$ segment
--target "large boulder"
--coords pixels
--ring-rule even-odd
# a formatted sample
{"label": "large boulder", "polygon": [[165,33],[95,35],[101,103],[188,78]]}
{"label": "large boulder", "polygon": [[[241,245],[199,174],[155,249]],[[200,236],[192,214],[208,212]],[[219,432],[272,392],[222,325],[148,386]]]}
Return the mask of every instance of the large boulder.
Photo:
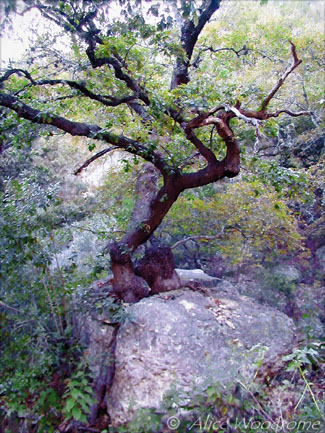
{"label": "large boulder", "polygon": [[184,286],[187,284],[191,285],[192,283],[196,283],[202,287],[213,287],[217,285],[221,280],[219,278],[213,277],[205,273],[203,270],[199,269],[194,269],[190,270],[184,269],[175,269],[180,279],[182,285]]}
{"label": "large boulder", "polygon": [[190,395],[199,390],[203,393],[209,384],[234,382],[242,373],[248,381],[252,379],[257,370],[254,361],[259,355],[258,347],[266,347],[264,358],[264,367],[268,366],[268,374],[272,374],[271,365],[275,366],[284,354],[292,350],[294,342],[294,326],[292,320],[277,310],[257,304],[251,299],[231,292],[229,286],[224,289],[206,289],[205,294],[186,289],[163,293],[144,299],[128,308],[129,318],[121,327],[117,337],[116,353],[116,369],[113,384],[109,395],[107,408],[114,426],[128,422],[133,418],[139,408],[159,408],[165,395],[174,385],[187,402]]}
{"label": "large boulder", "polygon": [[81,329],[81,340],[83,345],[87,347],[86,355],[88,364],[89,364],[92,375],[96,378],[100,375],[103,368],[108,366],[111,362],[109,358],[110,346],[114,330],[114,329],[109,320],[105,317],[105,313],[97,316],[94,314],[88,316],[82,320]]}

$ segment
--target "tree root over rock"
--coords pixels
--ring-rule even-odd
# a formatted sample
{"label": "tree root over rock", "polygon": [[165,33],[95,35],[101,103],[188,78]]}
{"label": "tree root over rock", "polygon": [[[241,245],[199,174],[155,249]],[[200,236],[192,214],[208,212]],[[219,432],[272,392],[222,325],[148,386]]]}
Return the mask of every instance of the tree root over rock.
{"label": "tree root over rock", "polygon": [[98,422],[100,411],[106,409],[107,397],[112,386],[115,373],[115,357],[116,341],[118,333],[120,327],[119,323],[113,325],[114,329],[108,349],[108,355],[110,362],[108,366],[102,366],[100,372],[96,380],[94,388],[95,392],[95,397],[97,401],[91,408],[89,418],[89,426],[95,426]]}

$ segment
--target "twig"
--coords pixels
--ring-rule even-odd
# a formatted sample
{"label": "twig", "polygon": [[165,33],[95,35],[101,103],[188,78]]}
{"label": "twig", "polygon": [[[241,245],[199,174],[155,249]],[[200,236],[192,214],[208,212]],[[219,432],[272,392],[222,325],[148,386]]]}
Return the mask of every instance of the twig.
{"label": "twig", "polygon": [[210,145],[210,149],[212,148],[213,140],[213,134],[216,128],[215,125],[211,128],[210,135],[210,143],[209,141]]}
{"label": "twig", "polygon": [[[304,381],[306,385],[306,389],[307,387],[309,391],[316,407],[322,418],[323,420],[324,418],[323,414],[322,414],[315,397],[313,392],[308,381],[307,380],[302,370],[300,365],[298,366],[299,372]],[[297,402],[300,403],[300,402],[301,401]]]}
{"label": "twig", "polygon": [[284,110],[279,110],[274,113],[271,113],[267,115],[267,119],[273,117],[278,117],[280,114],[285,113],[293,117],[297,117],[307,115],[311,115],[312,117],[313,113],[310,111],[292,112],[291,110],[283,109]]}
{"label": "twig", "polygon": [[14,326],[14,330],[17,330],[18,329],[27,323],[32,322],[37,320],[35,319],[27,319],[29,320],[24,320],[24,321],[19,323],[15,325]]}
{"label": "twig", "polygon": [[[62,319],[57,298],[56,288],[52,281],[50,273],[48,269],[47,267],[46,270],[50,283],[52,287],[55,302],[59,319],[62,335],[64,335],[64,331]],[[55,242],[54,237],[52,233],[50,233],[50,237],[53,245],[56,263],[62,288],[64,291],[65,289],[65,283],[64,279],[58,259],[58,256]]]}
{"label": "twig", "polygon": [[209,236],[205,235],[198,235],[190,236],[181,240],[177,241],[174,245],[171,246],[171,249],[177,248],[179,246],[191,240],[195,241],[196,240],[203,240],[207,241],[216,239],[224,233],[224,227],[218,234]]}
{"label": "twig", "polygon": [[191,240],[193,241],[200,240],[206,240],[204,241],[214,240],[221,236],[225,233],[225,230],[236,230],[240,232],[242,236],[246,239],[251,238],[253,238],[253,236],[248,236],[238,227],[230,225],[223,227],[220,232],[215,235],[194,235],[180,240],[171,246],[171,250]]}
{"label": "twig", "polygon": [[99,158],[109,152],[119,148],[118,146],[112,146],[114,147],[107,148],[97,153],[90,158],[80,167],[74,172],[74,175],[77,175],[82,172],[81,171],[87,167],[95,160]]}
{"label": "twig", "polygon": [[200,156],[200,153],[198,152],[196,152],[192,154],[187,158],[185,159],[183,163],[180,167],[182,169],[189,165],[190,161],[199,156]]}
{"label": "twig", "polygon": [[15,312],[19,314],[26,314],[20,310],[16,309],[17,308],[12,307],[9,305],[0,300],[0,307],[2,307],[10,310]]}
{"label": "twig", "polygon": [[72,224],[71,226],[72,228],[76,228],[76,229],[84,231],[88,231],[93,234],[98,235],[104,235],[108,232],[102,231],[97,231],[90,229],[86,227],[82,227]]}
{"label": "twig", "polygon": [[266,58],[271,61],[275,61],[265,53],[262,51],[251,48],[248,48],[245,43],[242,48],[238,50],[235,49],[231,47],[215,48],[211,47],[207,47],[200,49],[198,54],[196,58],[190,66],[197,68],[199,64],[201,61],[201,54],[207,51],[211,51],[210,52],[215,54],[219,52],[225,51],[229,51],[235,53],[238,58],[242,55],[247,55],[249,51],[258,53],[259,54],[264,58]]}
{"label": "twig", "polygon": [[294,410],[296,410],[302,401],[306,392],[307,388],[307,386],[305,386],[305,387],[302,394],[299,399],[299,400],[294,408]]}
{"label": "twig", "polygon": [[[60,327],[62,334],[63,335],[64,335],[64,331],[63,324],[60,312],[59,305],[57,299],[56,293],[56,289],[54,284],[50,273],[47,267],[46,269],[46,273],[48,277],[50,286],[51,286],[53,292],[54,298],[55,303],[58,316],[59,317]],[[61,273],[61,271],[59,268],[59,273]]]}
{"label": "twig", "polygon": [[267,419],[273,424],[275,422],[269,416],[265,410],[263,408],[261,404],[256,398],[250,389],[244,384],[239,380],[237,380],[240,385],[247,391],[253,400],[258,406]]}

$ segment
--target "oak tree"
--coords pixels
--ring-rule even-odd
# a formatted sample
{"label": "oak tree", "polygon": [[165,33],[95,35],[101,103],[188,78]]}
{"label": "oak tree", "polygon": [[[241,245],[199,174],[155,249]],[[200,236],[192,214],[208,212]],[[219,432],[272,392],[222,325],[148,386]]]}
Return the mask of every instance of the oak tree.
{"label": "oak tree", "polygon": [[[94,160],[115,149],[119,149],[147,163],[146,176],[150,178],[150,194],[136,206],[142,208],[140,213],[135,211],[127,232],[122,239],[111,243],[109,247],[114,278],[113,285],[115,293],[126,302],[134,302],[148,295],[150,290],[155,293],[176,288],[181,284],[175,272],[171,251],[168,247],[156,246],[148,249],[136,270],[131,255],[150,238],[183,191],[237,176],[240,170],[240,146],[233,127],[234,120],[245,122],[258,132],[259,123],[284,114],[294,117],[311,114],[306,111],[295,112],[285,107],[271,109],[271,102],[287,79],[302,62],[293,42],[287,41],[291,45],[290,64],[284,68],[280,77],[269,76],[270,87],[257,106],[252,108],[233,98],[220,102],[207,95],[204,102],[194,97],[195,86],[191,86],[200,67],[202,56],[214,49],[203,46],[196,52],[204,28],[220,7],[221,0],[167,0],[160,2],[133,0],[106,1],[102,0],[76,0],[62,1],[40,0],[30,1],[24,0],[22,13],[34,9],[53,25],[53,30],[37,41],[24,65],[4,70],[0,78],[0,105],[3,109],[3,117],[9,116],[12,111],[19,118],[51,129],[57,129],[72,135],[89,138],[91,150],[96,142],[106,143],[110,146],[96,153],[77,170],[76,175]],[[67,54],[55,45],[57,41],[72,48]],[[221,141],[225,147],[225,155],[220,158],[218,150]],[[227,47],[237,56],[248,48],[244,47],[240,51]],[[8,2],[8,13],[15,6],[14,2]]]}

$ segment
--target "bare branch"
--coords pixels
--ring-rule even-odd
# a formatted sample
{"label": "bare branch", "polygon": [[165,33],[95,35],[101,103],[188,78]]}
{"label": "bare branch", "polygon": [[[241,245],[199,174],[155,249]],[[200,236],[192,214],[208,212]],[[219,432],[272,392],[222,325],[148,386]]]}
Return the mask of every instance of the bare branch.
{"label": "bare branch", "polygon": [[308,115],[312,116],[313,114],[314,113],[309,111],[293,112],[292,111],[285,109],[281,110],[279,110],[274,113],[269,113],[267,116],[267,118],[271,118],[278,117],[280,114],[285,113],[289,115],[289,116],[296,117]]}
{"label": "bare branch", "polygon": [[21,315],[25,314],[24,313],[24,312],[9,305],[0,300],[0,307],[7,309]]}
{"label": "bare branch", "polygon": [[198,157],[200,156],[200,152],[196,152],[192,153],[189,157],[184,160],[180,168],[182,169],[190,165],[191,161],[192,161]]}
{"label": "bare branch", "polygon": [[197,148],[200,153],[208,162],[209,163],[214,164],[218,162],[216,157],[214,153],[202,143],[202,141],[194,134],[193,129],[188,123],[184,129],[187,139]]}
{"label": "bare branch", "polygon": [[251,124],[257,128],[258,126],[258,121],[257,119],[245,116],[244,114],[240,112],[240,110],[235,107],[231,106],[227,106],[227,111],[229,111],[235,114],[236,117],[246,122],[247,123]]}
{"label": "bare branch", "polygon": [[215,122],[206,122],[208,118],[211,119],[213,118],[208,117],[215,113],[226,108],[226,105],[221,105],[216,107],[215,107],[206,112],[199,113],[197,117],[192,118],[187,124],[187,128],[195,129],[212,123],[218,123],[218,119],[217,121],[214,117]]}
{"label": "bare branch", "polygon": [[90,158],[83,164],[74,172],[74,175],[78,175],[79,174],[94,161],[107,153],[119,148],[116,146],[115,146],[103,150],[97,153]]}
{"label": "bare branch", "polygon": [[[114,107],[122,104],[127,103],[132,101],[138,97],[136,94],[131,95],[127,95],[123,97],[119,98],[107,95],[104,96],[96,94],[91,91],[81,82],[71,80],[57,79],[52,79],[34,80],[29,72],[22,69],[11,69],[6,72],[3,77],[0,78],[0,83],[5,82],[3,81],[8,80],[11,75],[16,74],[23,74],[31,83],[24,87],[22,90],[32,86],[38,86],[49,85],[53,86],[58,85],[67,85],[71,88],[75,89],[79,91],[85,96],[91,99],[99,102],[106,106],[110,106]],[[16,95],[21,92],[16,92]]]}
{"label": "bare branch", "polygon": [[218,238],[224,234],[224,227],[220,232],[215,235],[209,235],[211,236],[205,235],[195,235],[187,237],[178,241],[170,247],[172,248],[170,249],[174,249],[188,242],[189,241],[197,241],[195,240],[209,241],[214,240]]}
{"label": "bare branch", "polygon": [[[38,99],[38,102],[42,103],[55,102],[60,101],[64,101],[69,99],[78,98],[76,97],[80,98],[80,96],[78,93],[74,93],[69,95],[58,97],[56,97],[44,100]],[[17,93],[13,94],[16,96],[17,96]]]}
{"label": "bare branch", "polygon": [[187,237],[178,241],[170,247],[172,248],[170,249],[174,249],[181,245],[185,244],[189,241],[197,241],[195,240],[209,241],[217,239],[225,235],[225,231],[235,230],[240,232],[242,236],[246,239],[247,239],[254,236],[247,236],[239,227],[230,225],[226,225],[228,226],[223,226],[222,228],[217,234],[213,235],[195,235]]}
{"label": "bare branch", "polygon": [[284,73],[280,78],[276,84],[262,103],[261,111],[264,111],[267,107],[271,100],[283,84],[284,84],[285,80],[293,71],[295,69],[302,63],[302,60],[299,60],[296,53],[295,45],[290,41],[291,46],[291,50],[293,58],[293,63]]}
{"label": "bare branch", "polygon": [[0,83],[2,83],[10,78],[11,75],[16,74],[20,75],[23,74],[29,80],[34,84],[35,82],[29,72],[23,69],[18,68],[16,69],[11,69],[5,72],[5,74],[1,77],[0,78]]}
{"label": "bare branch", "polygon": [[[234,114],[230,112],[223,112],[214,117],[209,117],[210,113],[214,113],[227,106],[218,106],[207,112],[201,114],[194,118],[190,121],[182,125],[187,137],[195,146],[208,162],[208,166],[215,167],[215,175],[221,168],[221,175],[220,173],[216,176],[229,177],[234,177],[239,173],[240,167],[240,151],[238,143],[229,125],[230,119],[234,117]],[[193,133],[193,129],[208,125],[213,124],[216,129],[218,134],[226,144],[227,150],[226,156],[223,161],[218,161],[213,151],[204,145]],[[198,182],[198,176],[201,174],[202,182],[205,176],[210,177],[209,170],[203,171],[187,175],[189,184],[194,181]]]}
{"label": "bare branch", "polygon": [[220,48],[206,47],[199,49],[197,56],[193,62],[190,66],[197,67],[201,61],[201,54],[208,51],[215,54],[219,52],[229,51],[235,53],[238,58],[243,55],[247,55],[250,52],[254,52],[259,54],[264,58],[266,58],[271,61],[275,61],[271,57],[266,54],[265,52],[251,48],[248,48],[245,43],[242,48],[238,50],[237,50],[232,47],[224,47]]}
{"label": "bare branch", "polygon": [[129,95],[119,98],[111,96],[106,96],[104,97],[100,95],[94,93],[88,89],[86,87],[83,83],[77,83],[79,82],[68,80],[54,79],[52,80],[42,80],[34,82],[33,85],[49,85],[53,86],[58,84],[67,85],[72,88],[76,89],[91,99],[99,102],[106,106],[112,106],[112,107],[120,105],[124,103],[127,103],[137,98],[137,95]]}

